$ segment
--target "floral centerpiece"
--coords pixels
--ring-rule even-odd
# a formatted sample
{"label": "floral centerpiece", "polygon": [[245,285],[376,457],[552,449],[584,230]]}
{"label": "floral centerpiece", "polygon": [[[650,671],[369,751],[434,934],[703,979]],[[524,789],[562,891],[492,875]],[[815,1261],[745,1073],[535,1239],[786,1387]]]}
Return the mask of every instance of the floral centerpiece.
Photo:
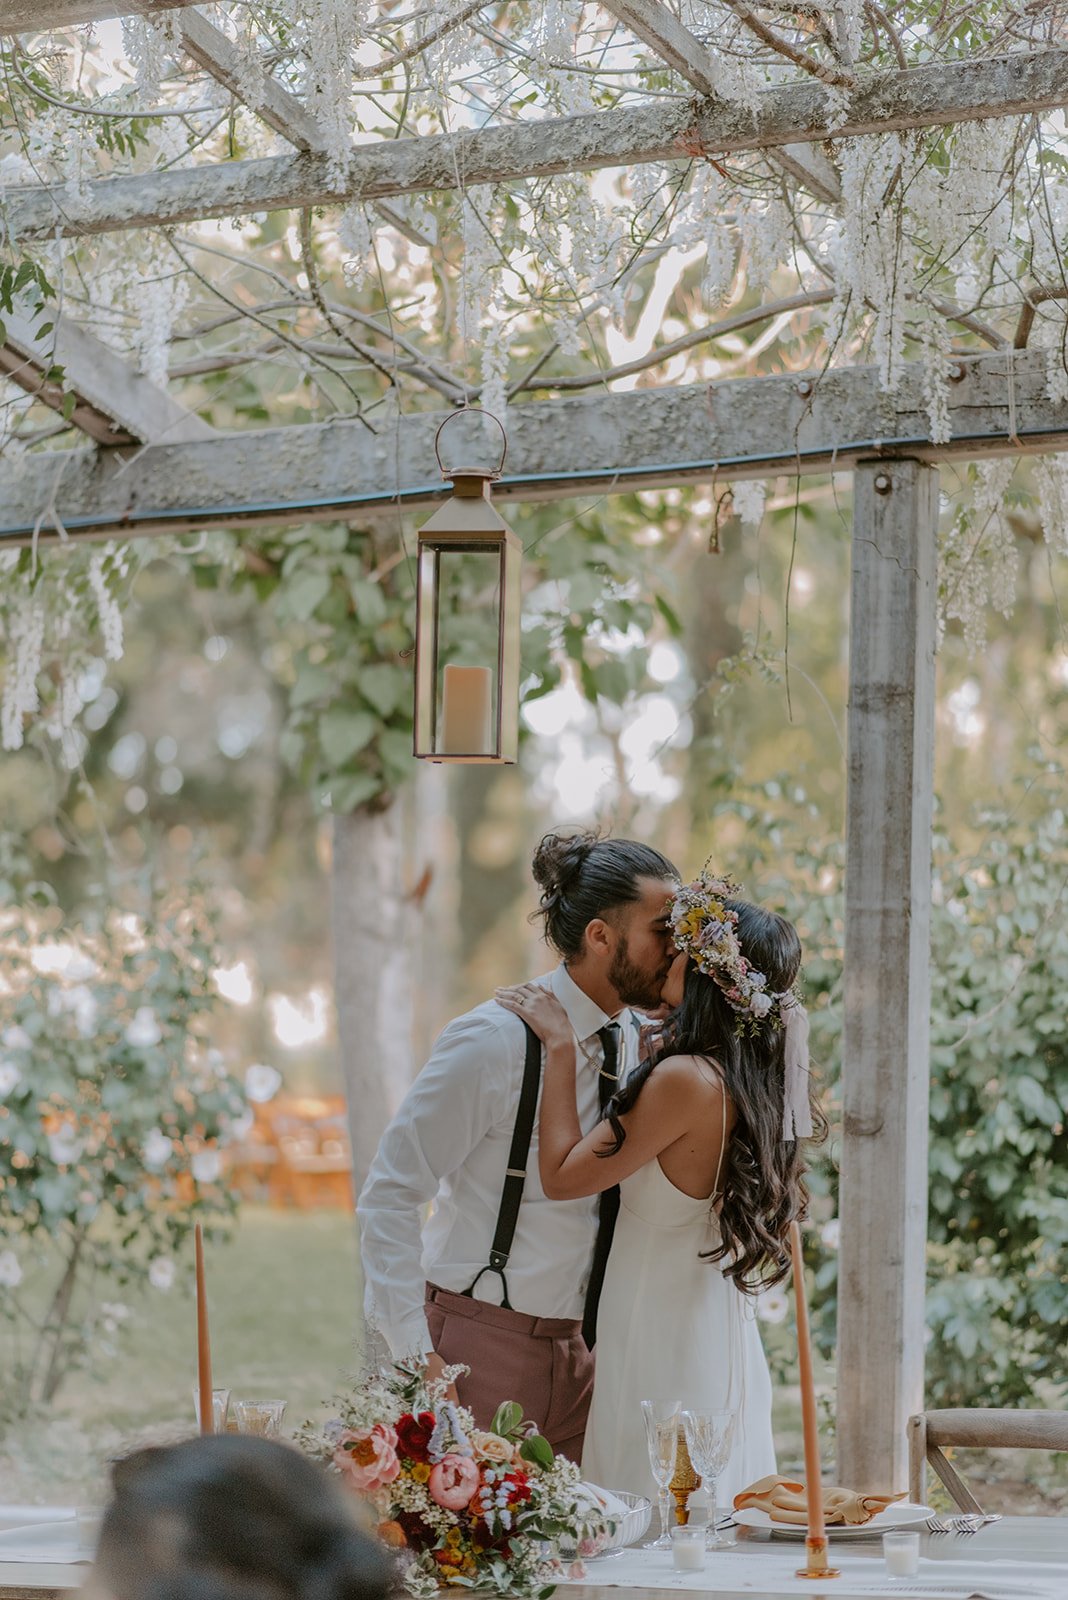
{"label": "floral centerpiece", "polygon": [[470,1412],[447,1398],[447,1387],[459,1369],[448,1369],[443,1380],[428,1381],[423,1371],[400,1365],[389,1373],[367,1376],[339,1404],[340,1415],[319,1431],[307,1426],[300,1441],[308,1452],[327,1462],[367,1504],[380,1538],[398,1552],[408,1592],[425,1596],[446,1585],[477,1588],[508,1596],[541,1595],[562,1571],[563,1559],[595,1554],[614,1530],[614,1523],[571,1461],[556,1454],[513,1401],[501,1404],[488,1431],[478,1429]]}

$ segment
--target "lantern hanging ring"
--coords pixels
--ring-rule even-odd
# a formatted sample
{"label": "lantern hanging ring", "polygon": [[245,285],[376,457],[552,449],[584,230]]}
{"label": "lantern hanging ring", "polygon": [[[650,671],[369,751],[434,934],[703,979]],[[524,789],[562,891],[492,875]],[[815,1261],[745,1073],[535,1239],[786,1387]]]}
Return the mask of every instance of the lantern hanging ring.
{"label": "lantern hanging ring", "polygon": [[439,442],[441,434],[448,424],[459,417],[479,414],[492,420],[500,430],[502,438],[501,458],[494,469],[478,469],[479,474],[494,479],[500,477],[506,457],[508,445],[507,435],[503,424],[495,414],[481,407],[473,406],[465,406],[446,416],[436,431],[434,439],[434,451],[438,466],[444,479],[449,479],[459,475],[469,474],[475,469],[469,468],[449,470],[445,468],[440,455]]}

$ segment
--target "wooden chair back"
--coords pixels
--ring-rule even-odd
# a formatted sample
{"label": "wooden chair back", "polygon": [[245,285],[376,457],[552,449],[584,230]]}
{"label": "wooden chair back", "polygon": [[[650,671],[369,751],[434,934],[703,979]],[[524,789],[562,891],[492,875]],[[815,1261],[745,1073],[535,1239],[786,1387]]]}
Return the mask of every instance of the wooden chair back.
{"label": "wooden chair back", "polygon": [[1054,1451],[1068,1451],[1068,1412],[1004,1409],[971,1409],[959,1408],[924,1412],[910,1418],[908,1425],[909,1466],[909,1495],[913,1502],[924,1504],[926,1468],[929,1464],[958,1507],[965,1512],[982,1512],[978,1501],[943,1452],[943,1447],[1044,1449]]}

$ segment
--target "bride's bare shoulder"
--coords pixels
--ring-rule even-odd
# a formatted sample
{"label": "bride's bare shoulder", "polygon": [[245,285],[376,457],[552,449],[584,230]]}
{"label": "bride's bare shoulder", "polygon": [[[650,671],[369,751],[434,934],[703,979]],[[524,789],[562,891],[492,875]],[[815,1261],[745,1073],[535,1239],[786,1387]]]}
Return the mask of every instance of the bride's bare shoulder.
{"label": "bride's bare shoulder", "polygon": [[670,1084],[679,1089],[684,1085],[692,1087],[693,1091],[714,1092],[720,1095],[723,1091],[722,1071],[713,1058],[704,1055],[690,1054],[679,1054],[663,1058],[657,1065],[653,1076],[659,1079],[664,1086]]}

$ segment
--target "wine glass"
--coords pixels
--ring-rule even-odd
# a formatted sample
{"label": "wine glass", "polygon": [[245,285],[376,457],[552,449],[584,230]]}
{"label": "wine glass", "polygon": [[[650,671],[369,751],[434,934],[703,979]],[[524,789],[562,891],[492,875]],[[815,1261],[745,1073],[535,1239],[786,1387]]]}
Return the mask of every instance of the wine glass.
{"label": "wine glass", "polygon": [[266,1400],[258,1401],[234,1399],[233,1406],[238,1432],[269,1438],[279,1437],[286,1404],[285,1400]]}
{"label": "wine glass", "polygon": [[681,1416],[687,1447],[694,1469],[701,1477],[708,1492],[709,1512],[705,1547],[712,1550],[730,1548],[729,1542],[721,1538],[717,1525],[717,1505],[716,1486],[718,1477],[727,1464],[733,1442],[736,1414],[728,1410],[713,1410],[705,1411],[683,1410]]}
{"label": "wine glass", "polygon": [[651,1470],[658,1489],[660,1521],[660,1536],[644,1544],[645,1549],[671,1550],[669,1527],[670,1507],[669,1486],[675,1469],[678,1441],[680,1402],[643,1400],[641,1404]]}

